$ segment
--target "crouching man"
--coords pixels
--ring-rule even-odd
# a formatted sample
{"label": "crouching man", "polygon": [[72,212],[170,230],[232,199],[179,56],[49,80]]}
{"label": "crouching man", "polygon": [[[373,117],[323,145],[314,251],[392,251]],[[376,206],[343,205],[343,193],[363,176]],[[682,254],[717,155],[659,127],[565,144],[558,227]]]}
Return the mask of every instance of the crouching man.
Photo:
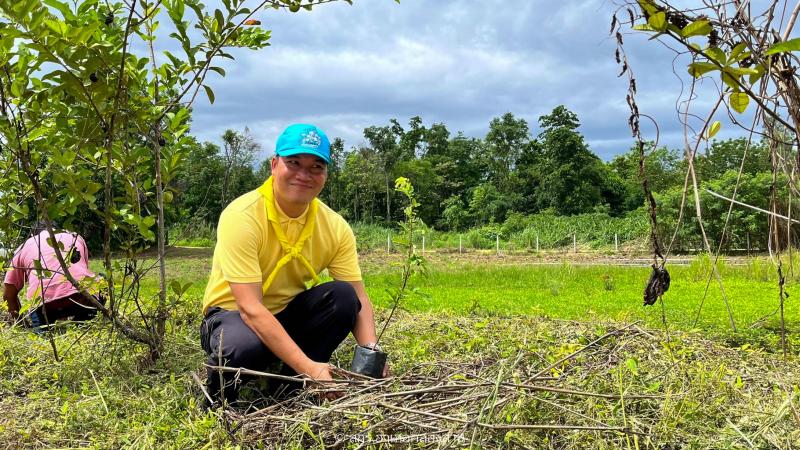
{"label": "crouching man", "polygon": [[[8,308],[9,316],[15,321],[19,319],[21,306],[18,295],[27,282],[28,287],[26,295],[28,301],[40,303],[29,314],[30,322],[35,332],[40,333],[59,320],[70,318],[76,321],[88,320],[96,316],[97,311],[92,300],[84,297],[67,279],[58,261],[44,222],[39,222],[33,227],[32,234],[15,253],[11,261],[11,268],[5,273],[3,296]],[[54,234],[63,258],[68,265],[68,272],[78,281],[96,276],[89,270],[89,253],[84,239],[75,232],[61,231]]]}
{"label": "crouching man", "polygon": [[[301,374],[316,380],[332,380],[331,367],[328,363],[335,349],[351,331],[359,345],[372,346],[376,340],[373,310],[361,277],[354,235],[344,219],[316,198],[325,185],[330,157],[330,142],[321,130],[312,125],[296,124],[287,128],[277,140],[275,156],[271,160],[272,176],[260,187],[232,201],[222,213],[219,221],[211,274],[204,296],[201,344],[208,356],[207,365],[264,370],[272,362],[283,361],[283,375]],[[232,373],[208,369],[207,388],[215,402],[223,398],[228,402],[237,400],[241,378]],[[319,284],[318,274],[326,268],[335,281]]]}

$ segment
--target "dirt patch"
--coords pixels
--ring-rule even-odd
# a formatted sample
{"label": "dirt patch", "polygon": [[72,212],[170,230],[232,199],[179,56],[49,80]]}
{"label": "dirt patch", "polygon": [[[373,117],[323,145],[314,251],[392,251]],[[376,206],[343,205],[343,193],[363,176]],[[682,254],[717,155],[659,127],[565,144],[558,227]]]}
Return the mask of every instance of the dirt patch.
{"label": "dirt patch", "polygon": [[[434,267],[446,267],[450,265],[558,265],[566,263],[577,265],[596,265],[639,266],[643,267],[650,266],[653,262],[652,256],[640,253],[628,253],[612,254],[593,252],[572,252],[558,251],[534,253],[526,252],[510,252],[480,251],[459,251],[425,251],[424,255]],[[384,267],[402,261],[402,255],[398,253],[388,254],[379,250],[360,253],[360,261],[363,268]],[[668,259],[668,265],[687,265],[698,258],[694,255],[677,255]],[[727,265],[745,265],[749,258],[745,256],[725,256],[720,258]]]}

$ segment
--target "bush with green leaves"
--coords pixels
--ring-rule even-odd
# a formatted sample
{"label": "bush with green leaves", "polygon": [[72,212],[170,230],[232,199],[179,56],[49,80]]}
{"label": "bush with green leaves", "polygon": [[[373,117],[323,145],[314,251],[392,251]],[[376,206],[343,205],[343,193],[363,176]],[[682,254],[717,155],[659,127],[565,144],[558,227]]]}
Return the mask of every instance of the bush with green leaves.
{"label": "bush with green leaves", "polygon": [[[0,66],[3,76],[0,85],[0,199],[0,234],[15,241],[3,245],[12,249],[28,235],[27,226],[36,218],[84,233],[86,227],[102,237],[104,264],[100,286],[107,286],[108,308],[97,306],[125,334],[148,346],[153,357],[159,355],[168,315],[168,295],[164,261],[166,230],[165,197],[171,197],[170,185],[186,157],[191,108],[201,92],[212,104],[216,98],[208,82],[208,72],[226,75],[218,63],[222,58],[233,58],[230,47],[261,49],[268,45],[270,32],[259,27],[242,27],[260,7],[306,9],[325,0],[260,1],[223,0],[219,9],[212,10],[196,0],[105,2],[95,0],[26,0],[0,3]],[[139,302],[137,283],[147,269],[136,262],[134,254],[155,244],[159,258],[160,288],[155,306]],[[163,22],[175,30],[166,37],[155,32]],[[111,250],[121,251],[128,259],[112,261]],[[179,288],[170,298],[182,295]],[[62,257],[62,272],[68,273]],[[122,311],[131,312],[130,317],[123,317]]]}

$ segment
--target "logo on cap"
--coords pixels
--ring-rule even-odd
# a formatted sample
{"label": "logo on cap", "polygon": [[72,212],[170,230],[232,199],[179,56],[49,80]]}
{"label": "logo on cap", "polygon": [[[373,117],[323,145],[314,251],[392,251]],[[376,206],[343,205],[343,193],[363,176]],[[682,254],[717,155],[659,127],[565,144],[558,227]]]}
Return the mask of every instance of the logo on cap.
{"label": "logo on cap", "polygon": [[314,148],[318,148],[321,144],[321,137],[314,131],[312,130],[308,132],[301,135],[301,146],[306,147]]}

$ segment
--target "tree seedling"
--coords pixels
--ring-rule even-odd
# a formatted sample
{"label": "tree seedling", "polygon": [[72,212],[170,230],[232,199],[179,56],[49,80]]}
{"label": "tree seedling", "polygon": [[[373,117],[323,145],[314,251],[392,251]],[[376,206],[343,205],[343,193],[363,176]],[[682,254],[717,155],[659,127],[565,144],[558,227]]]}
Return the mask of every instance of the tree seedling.
{"label": "tree seedling", "polygon": [[408,199],[408,204],[404,209],[404,220],[399,223],[401,230],[401,237],[395,240],[395,244],[405,249],[405,257],[402,267],[402,272],[399,287],[388,291],[391,297],[391,311],[377,338],[376,342],[372,347],[356,346],[351,367],[351,371],[375,378],[381,378],[388,354],[380,350],[379,343],[402,300],[407,296],[409,291],[414,292],[414,289],[408,289],[408,283],[413,273],[424,270],[425,259],[415,253],[414,242],[414,231],[418,221],[416,214],[416,209],[419,205],[415,198],[413,186],[407,178],[400,177],[395,180],[395,190],[403,194]]}

